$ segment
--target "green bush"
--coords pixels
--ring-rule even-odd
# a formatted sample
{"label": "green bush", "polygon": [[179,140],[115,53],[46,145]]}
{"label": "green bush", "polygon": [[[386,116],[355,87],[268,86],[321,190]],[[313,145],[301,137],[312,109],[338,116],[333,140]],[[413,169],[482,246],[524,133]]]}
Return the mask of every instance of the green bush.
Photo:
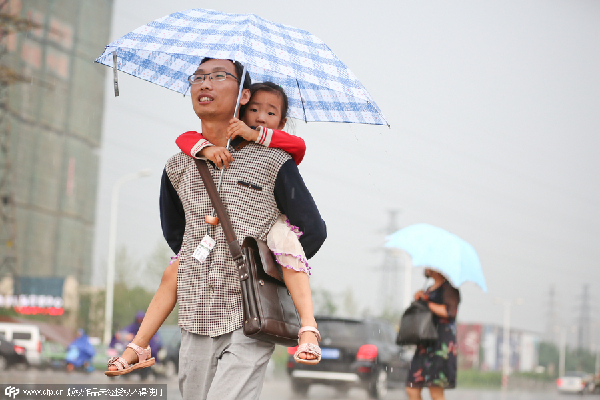
{"label": "green bush", "polygon": [[484,388],[488,388],[492,389],[501,387],[502,375],[501,371],[486,371],[486,372],[475,370],[459,370],[457,376],[457,387]]}

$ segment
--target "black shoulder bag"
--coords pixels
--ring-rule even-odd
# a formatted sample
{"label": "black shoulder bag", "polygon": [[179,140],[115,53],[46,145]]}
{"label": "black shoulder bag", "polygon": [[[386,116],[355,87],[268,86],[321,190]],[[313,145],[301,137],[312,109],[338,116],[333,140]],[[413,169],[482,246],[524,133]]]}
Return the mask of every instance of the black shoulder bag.
{"label": "black shoulder bag", "polygon": [[434,342],[438,340],[438,335],[437,328],[433,320],[433,313],[429,308],[426,301],[418,300],[413,302],[404,312],[400,320],[400,326],[396,341],[397,345],[406,345],[419,344],[429,342]]}

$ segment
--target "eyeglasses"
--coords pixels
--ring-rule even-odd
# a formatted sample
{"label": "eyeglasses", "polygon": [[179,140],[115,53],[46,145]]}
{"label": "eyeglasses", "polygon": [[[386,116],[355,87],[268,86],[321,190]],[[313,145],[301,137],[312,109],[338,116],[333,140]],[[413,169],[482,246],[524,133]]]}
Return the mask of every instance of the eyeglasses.
{"label": "eyeglasses", "polygon": [[189,84],[203,83],[207,76],[208,76],[211,81],[223,81],[229,76],[233,77],[237,81],[239,82],[239,79],[234,75],[225,71],[218,71],[205,74],[193,74],[188,77]]}

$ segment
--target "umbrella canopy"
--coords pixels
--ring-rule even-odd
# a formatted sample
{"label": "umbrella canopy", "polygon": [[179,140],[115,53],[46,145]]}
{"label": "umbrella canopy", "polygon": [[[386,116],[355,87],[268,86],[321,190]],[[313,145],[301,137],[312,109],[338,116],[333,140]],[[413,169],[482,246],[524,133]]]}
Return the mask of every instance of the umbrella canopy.
{"label": "umbrella canopy", "polygon": [[117,69],[124,72],[183,94],[189,90],[188,76],[194,72],[204,57],[236,60],[246,65],[254,81],[271,81],[283,87],[289,99],[289,116],[306,121],[341,122],[388,125],[387,121],[367,91],[354,75],[320,39],[304,30],[268,21],[253,14],[230,14],[201,9],[192,9],[174,13],[153,21],[110,43],[96,62],[113,68],[113,51],[117,56]]}
{"label": "umbrella canopy", "polygon": [[434,269],[445,275],[456,288],[468,280],[475,283],[487,292],[487,288],[478,255],[471,245],[459,237],[441,228],[422,223],[408,226],[387,237],[386,247],[398,248],[404,250],[411,256],[413,265],[417,267],[426,267]]}

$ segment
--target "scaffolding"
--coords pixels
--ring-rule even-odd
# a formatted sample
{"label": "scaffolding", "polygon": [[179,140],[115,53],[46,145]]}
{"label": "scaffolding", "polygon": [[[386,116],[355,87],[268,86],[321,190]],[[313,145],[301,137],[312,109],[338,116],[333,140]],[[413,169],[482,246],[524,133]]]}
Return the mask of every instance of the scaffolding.
{"label": "scaffolding", "polygon": [[113,1],[91,2],[76,2],[69,0],[49,0],[42,2],[31,0],[0,0],[0,279],[7,274],[15,277],[15,291],[19,291],[18,277],[75,277],[79,283],[90,284],[92,272],[92,251],[99,159],[97,150],[100,146],[103,113],[105,70],[92,62],[108,41]]}

